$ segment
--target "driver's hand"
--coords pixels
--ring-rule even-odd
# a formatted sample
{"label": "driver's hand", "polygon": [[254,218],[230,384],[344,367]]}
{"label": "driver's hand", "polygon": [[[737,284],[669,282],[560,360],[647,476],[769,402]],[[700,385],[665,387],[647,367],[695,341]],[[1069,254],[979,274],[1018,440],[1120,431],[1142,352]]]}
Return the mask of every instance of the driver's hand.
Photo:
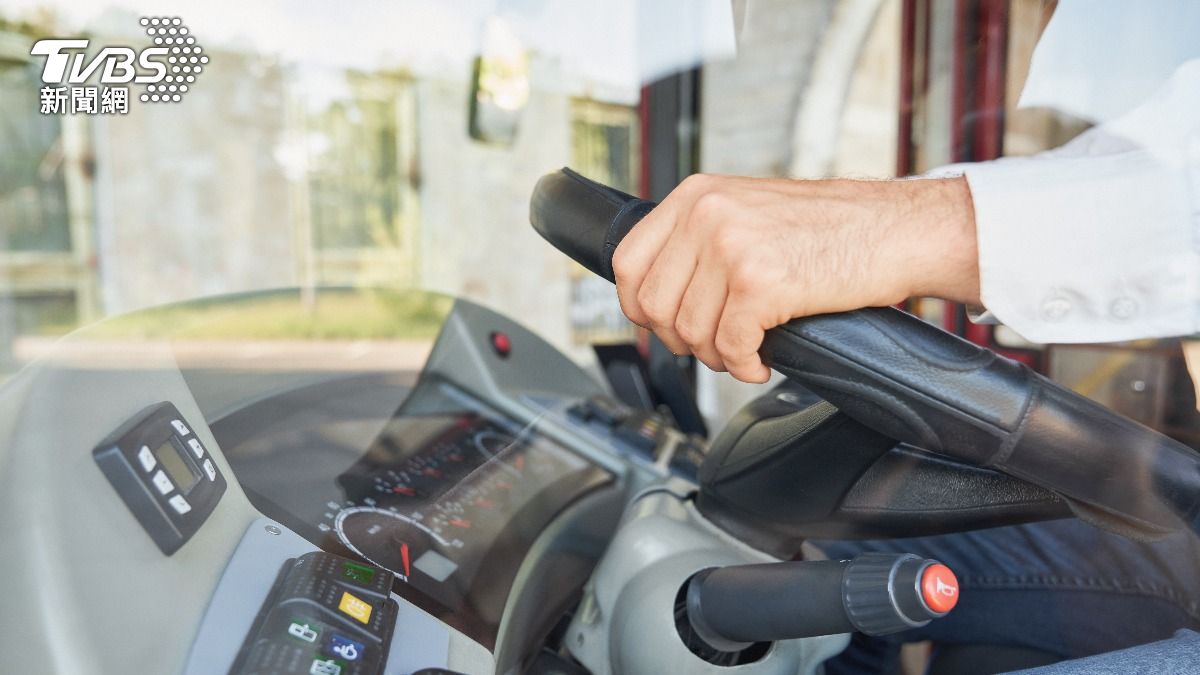
{"label": "driver's hand", "polygon": [[979,287],[974,218],[969,189],[963,178],[874,181],[769,179],[698,175],[689,177],[631,231],[614,253],[613,264],[621,307],[630,320],[654,331],[674,353],[692,353],[714,371],[729,371],[736,379],[756,383],[766,382],[770,373],[757,354],[765,330],[797,317],[894,304],[913,296],[931,296],[977,304]]}

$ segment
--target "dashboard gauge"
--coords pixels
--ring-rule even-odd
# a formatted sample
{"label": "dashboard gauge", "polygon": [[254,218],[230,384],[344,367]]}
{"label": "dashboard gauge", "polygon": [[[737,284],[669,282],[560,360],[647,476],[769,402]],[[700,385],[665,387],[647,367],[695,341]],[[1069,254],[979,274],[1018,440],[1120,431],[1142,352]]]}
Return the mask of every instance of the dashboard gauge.
{"label": "dashboard gauge", "polygon": [[518,441],[510,435],[492,430],[485,430],[476,434],[473,438],[473,443],[479,452],[489,459],[500,455],[506,450],[516,445]]}
{"label": "dashboard gauge", "polygon": [[[321,412],[291,417],[264,428],[259,422],[277,411],[247,408],[245,427],[255,434],[240,441],[229,440],[227,453],[240,479],[263,466],[285,466],[301,457],[316,464],[309,471],[315,479],[298,487],[292,473],[274,470],[246,480],[256,506],[323,549],[360,558],[390,570],[397,579],[391,590],[490,649],[494,646],[509,589],[513,586],[519,568],[537,537],[558,514],[581,495],[613,480],[611,474],[539,433],[536,427],[500,413],[453,384],[433,378],[421,380],[388,419],[359,425],[379,430],[349,467],[342,447],[329,449],[328,425],[341,428],[378,398],[397,399],[394,389],[357,380],[333,397],[326,391],[298,393],[294,408]],[[268,463],[260,450],[265,443],[271,450]]]}
{"label": "dashboard gauge", "polygon": [[453,544],[414,518],[385,509],[370,507],[354,507],[341,510],[335,518],[334,527],[339,539],[346,547],[371,562],[391,571],[403,581],[408,582],[417,561],[431,552],[439,557],[436,548],[449,549]]}

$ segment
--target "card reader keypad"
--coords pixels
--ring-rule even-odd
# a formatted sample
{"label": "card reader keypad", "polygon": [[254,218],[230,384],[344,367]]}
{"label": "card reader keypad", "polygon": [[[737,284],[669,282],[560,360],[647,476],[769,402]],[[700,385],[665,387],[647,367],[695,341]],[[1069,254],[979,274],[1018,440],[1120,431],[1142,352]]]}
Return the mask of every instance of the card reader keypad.
{"label": "card reader keypad", "polygon": [[289,561],[285,564],[261,609],[231,671],[235,674],[377,675],[381,673],[394,628],[398,606],[390,596],[391,572],[324,552],[313,552]]}

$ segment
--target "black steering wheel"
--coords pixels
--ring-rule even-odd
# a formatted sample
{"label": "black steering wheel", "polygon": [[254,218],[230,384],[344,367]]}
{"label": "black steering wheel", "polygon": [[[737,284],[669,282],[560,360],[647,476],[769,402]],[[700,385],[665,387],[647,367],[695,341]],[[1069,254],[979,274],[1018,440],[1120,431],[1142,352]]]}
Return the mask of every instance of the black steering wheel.
{"label": "black steering wheel", "polygon": [[[821,396],[848,417],[890,439],[975,466],[988,468],[1051,491],[1066,500],[1074,511],[1094,523],[1133,537],[1155,538],[1184,527],[1200,532],[1200,456],[1188,447],[1120,415],[1004,357],[959,338],[902,311],[887,306],[797,319],[767,331],[759,353],[766,364]],[[589,180],[566,168],[541,178],[531,199],[531,224],[551,244],[598,275],[613,281],[612,256],[621,239],[656,205]]]}

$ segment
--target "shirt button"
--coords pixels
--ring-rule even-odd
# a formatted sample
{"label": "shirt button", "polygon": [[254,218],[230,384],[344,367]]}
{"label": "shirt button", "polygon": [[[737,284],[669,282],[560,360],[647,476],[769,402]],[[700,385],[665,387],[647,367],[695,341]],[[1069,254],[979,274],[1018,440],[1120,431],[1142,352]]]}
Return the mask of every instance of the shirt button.
{"label": "shirt button", "polygon": [[1133,317],[1138,311],[1138,305],[1136,301],[1128,297],[1120,297],[1113,301],[1110,305],[1109,309],[1111,316],[1119,320],[1127,320]]}
{"label": "shirt button", "polygon": [[1071,308],[1070,301],[1062,297],[1053,297],[1048,299],[1042,304],[1041,311],[1043,318],[1049,321],[1057,321],[1062,319],[1067,315]]}

